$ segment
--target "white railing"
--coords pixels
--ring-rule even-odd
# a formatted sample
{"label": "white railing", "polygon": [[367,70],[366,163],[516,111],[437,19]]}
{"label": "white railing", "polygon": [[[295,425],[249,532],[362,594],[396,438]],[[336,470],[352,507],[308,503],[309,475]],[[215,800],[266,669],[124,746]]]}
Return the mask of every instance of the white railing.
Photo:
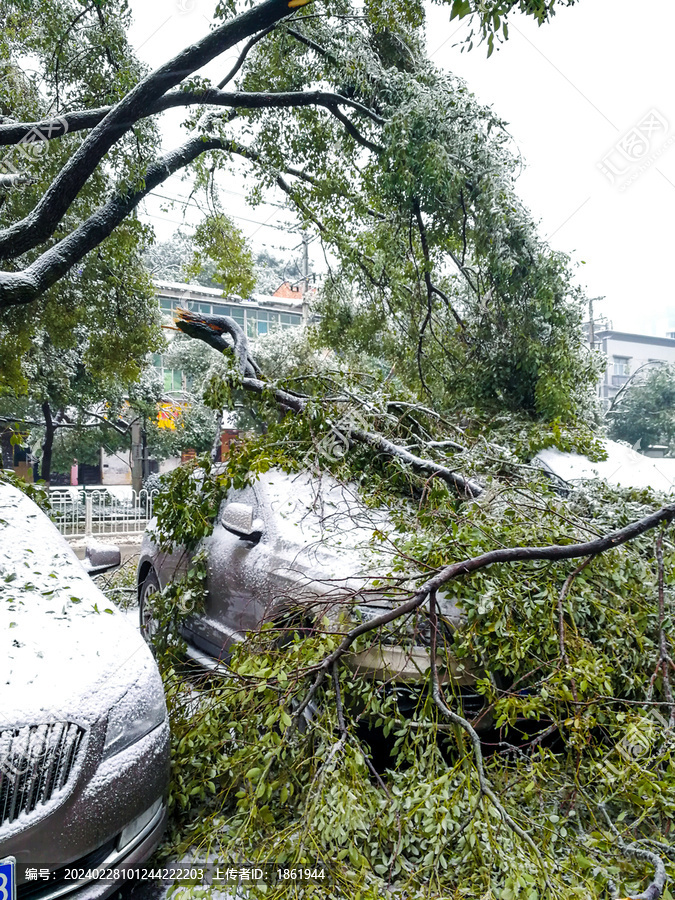
{"label": "white railing", "polygon": [[50,489],[51,519],[64,537],[135,534],[143,532],[152,516],[154,498],[158,492],[154,490],[149,492],[144,489],[137,493],[133,490],[126,496],[119,497],[105,489],[65,488]]}

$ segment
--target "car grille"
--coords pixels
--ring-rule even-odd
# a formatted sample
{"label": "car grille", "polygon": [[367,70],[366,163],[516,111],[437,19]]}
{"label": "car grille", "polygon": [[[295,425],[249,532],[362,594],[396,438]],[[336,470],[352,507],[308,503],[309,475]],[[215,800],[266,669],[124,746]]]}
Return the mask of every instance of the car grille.
{"label": "car grille", "polygon": [[66,788],[73,773],[85,732],[78,725],[66,722],[45,724],[0,730],[0,826],[13,822],[21,815],[29,814],[48,803],[52,798]]}
{"label": "car grille", "polygon": [[[49,881],[29,881],[18,885],[17,890],[18,900],[38,900],[38,898],[48,898],[55,894],[60,895],[76,891],[81,887],[81,883],[71,880],[66,880],[67,870],[95,868],[106,861],[114,853],[117,835],[105,844],[86,855],[58,869],[50,871]],[[24,871],[23,866],[18,866],[19,870]]]}

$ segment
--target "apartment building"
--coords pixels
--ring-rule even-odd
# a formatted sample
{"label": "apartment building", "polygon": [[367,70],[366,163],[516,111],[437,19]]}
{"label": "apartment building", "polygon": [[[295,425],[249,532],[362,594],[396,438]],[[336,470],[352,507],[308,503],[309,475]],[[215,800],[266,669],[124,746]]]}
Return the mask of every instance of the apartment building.
{"label": "apartment building", "polygon": [[[245,300],[237,297],[223,298],[221,290],[194,284],[177,283],[154,280],[160,309],[165,314],[167,321],[172,320],[174,311],[180,307],[207,314],[230,316],[242,327],[251,340],[275,330],[296,327],[302,324],[305,313],[303,307],[303,293],[301,287],[292,288],[284,283],[273,295],[255,295]],[[165,368],[160,354],[155,354],[154,364],[163,373],[164,387],[167,392],[184,390],[189,388],[181,371]]]}
{"label": "apartment building", "polygon": [[605,406],[609,406],[620,389],[638,370],[654,365],[675,363],[675,332],[669,333],[667,337],[661,337],[620,332],[610,329],[595,331],[593,344],[605,357],[608,363],[599,383],[599,393]]}

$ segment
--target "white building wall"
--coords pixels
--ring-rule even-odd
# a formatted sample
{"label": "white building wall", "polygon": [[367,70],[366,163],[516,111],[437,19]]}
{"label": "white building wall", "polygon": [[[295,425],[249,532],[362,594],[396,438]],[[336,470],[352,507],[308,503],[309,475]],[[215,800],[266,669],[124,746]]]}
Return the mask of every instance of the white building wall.
{"label": "white building wall", "polygon": [[669,363],[675,364],[675,339],[628,334],[606,330],[596,335],[596,344],[607,358],[607,365],[600,386],[600,395],[606,403],[610,402],[625,383],[642,367],[650,364]]}
{"label": "white building wall", "polygon": [[101,451],[101,476],[103,485],[131,485],[132,481],[131,472],[131,455],[130,451],[121,451],[116,454],[108,454],[103,448]]}

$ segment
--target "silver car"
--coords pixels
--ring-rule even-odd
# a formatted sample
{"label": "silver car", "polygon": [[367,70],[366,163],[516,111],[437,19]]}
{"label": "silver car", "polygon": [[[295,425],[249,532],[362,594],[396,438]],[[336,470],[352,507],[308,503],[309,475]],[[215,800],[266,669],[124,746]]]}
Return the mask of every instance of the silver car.
{"label": "silver car", "polygon": [[[71,894],[81,898],[102,898],[113,892],[123,880],[118,870],[145,861],[159,844],[165,825],[169,767],[169,729],[161,679],[152,655],[136,629],[107,601],[46,515],[18,489],[0,481],[0,860],[14,858],[19,898],[49,898]],[[93,556],[88,568],[95,571],[111,563]]]}
{"label": "silver car", "polygon": [[[366,507],[353,486],[344,486],[326,474],[318,478],[307,472],[292,475],[273,469],[257,478],[253,486],[230,492],[222,504],[212,535],[201,544],[207,555],[208,575],[206,607],[203,614],[185,617],[181,627],[190,655],[205,665],[227,661],[231,647],[268,621],[282,628],[308,627],[325,617],[337,627],[346,630],[345,621],[361,620],[378,615],[396,602],[396,594],[384,593],[377,580],[387,577],[396,551],[390,536],[394,530],[386,510]],[[420,684],[428,679],[430,656],[422,622],[410,640],[385,636],[376,648],[349,655],[348,663],[365,677],[408,684]],[[144,535],[138,570],[141,631],[149,637],[154,629],[153,594],[185,570],[190,559],[182,548],[162,553],[153,537],[154,521]],[[466,712],[477,712],[483,699],[472,691],[478,673],[452,657],[438,661],[445,681],[451,681],[463,698]],[[451,599],[439,599],[445,622],[456,628],[462,615]]]}

